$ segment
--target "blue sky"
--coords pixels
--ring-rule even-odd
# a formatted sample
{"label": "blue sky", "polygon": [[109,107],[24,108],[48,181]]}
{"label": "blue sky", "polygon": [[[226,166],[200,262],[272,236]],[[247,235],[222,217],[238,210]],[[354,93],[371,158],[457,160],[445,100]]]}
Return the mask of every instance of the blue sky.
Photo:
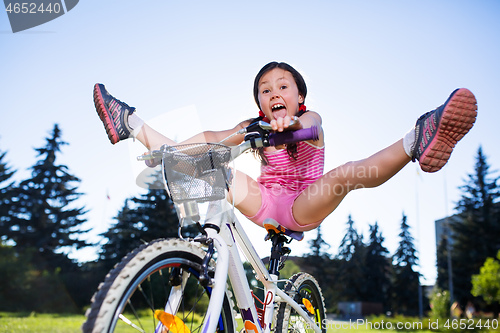
{"label": "blue sky", "polygon": [[[497,103],[500,87],[500,1],[256,1],[246,2],[224,1],[106,1],[84,0],[68,13],[41,26],[13,34],[5,11],[0,12],[0,108],[0,149],[7,152],[7,162],[18,171],[16,178],[22,180],[35,160],[35,147],[40,147],[54,124],[58,123],[67,142],[59,161],[67,165],[72,173],[82,179],[80,190],[85,193],[79,202],[90,210],[87,216],[91,240],[107,228],[127,197],[138,195],[143,190],[135,185],[135,174],[143,167],[133,160],[143,151],[139,143],[110,144],[93,107],[92,88],[96,82],[104,83],[111,93],[137,108],[140,116],[173,138],[182,139],[205,129],[226,129],[257,113],[252,94],[253,78],[263,65],[274,60],[289,62],[305,76],[309,91],[305,104],[322,115],[326,144],[326,170],[348,161],[364,158],[401,138],[420,115],[442,104],[456,87],[468,87],[478,98],[479,116],[475,126],[459,145],[448,165],[437,174],[422,174],[413,163],[380,188],[352,192],[322,225],[322,234],[331,246],[330,253],[336,253],[350,213],[359,231],[367,235],[368,225],[378,221],[390,252],[395,252],[403,212],[407,215],[419,252],[423,283],[433,283],[435,279],[434,221],[451,213],[460,193],[457,188],[472,171],[477,148],[481,145],[493,170],[500,166],[498,150],[500,117]],[[308,232],[305,240],[292,246],[293,254],[308,253],[308,240],[316,236],[316,232]],[[245,160],[237,165],[255,176],[259,166]],[[264,231],[242,219],[249,233],[263,239]],[[73,255],[81,258],[93,258],[93,249]]]}

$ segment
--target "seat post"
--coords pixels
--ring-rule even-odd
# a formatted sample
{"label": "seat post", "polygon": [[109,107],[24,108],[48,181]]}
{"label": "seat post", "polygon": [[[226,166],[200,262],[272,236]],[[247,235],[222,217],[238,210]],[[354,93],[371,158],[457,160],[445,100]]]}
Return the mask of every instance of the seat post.
{"label": "seat post", "polygon": [[269,273],[275,275],[279,278],[280,261],[283,253],[283,244],[288,241],[283,235],[272,232],[271,238],[272,244],[270,260],[269,265]]}

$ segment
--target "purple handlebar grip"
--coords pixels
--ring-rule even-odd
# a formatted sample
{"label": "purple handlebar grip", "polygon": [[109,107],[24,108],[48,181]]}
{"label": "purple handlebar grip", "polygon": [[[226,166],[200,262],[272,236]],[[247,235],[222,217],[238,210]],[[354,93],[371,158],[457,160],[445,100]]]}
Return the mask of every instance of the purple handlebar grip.
{"label": "purple handlebar grip", "polygon": [[302,141],[313,140],[319,140],[319,135],[318,128],[315,126],[309,128],[292,131],[273,133],[269,135],[269,139],[270,145],[274,146],[291,143]]}

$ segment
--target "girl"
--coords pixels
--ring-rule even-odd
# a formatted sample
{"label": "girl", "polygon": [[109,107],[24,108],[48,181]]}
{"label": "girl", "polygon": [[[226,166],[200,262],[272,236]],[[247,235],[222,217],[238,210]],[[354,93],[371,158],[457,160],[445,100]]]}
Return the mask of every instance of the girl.
{"label": "girl", "polygon": [[[265,218],[273,218],[286,228],[296,231],[306,231],[316,228],[340,203],[347,194],[354,189],[378,186],[387,181],[412,160],[418,160],[423,171],[434,172],[445,166],[455,145],[473,126],[477,113],[476,99],[468,89],[456,89],[443,105],[419,117],[414,128],[401,139],[388,147],[363,160],[349,162],[323,174],[324,156],[324,143],[321,116],[313,111],[308,111],[304,104],[308,89],[301,74],[286,63],[271,62],[263,67],[255,78],[253,91],[255,100],[260,110],[258,118],[270,123],[274,131],[294,130],[316,126],[320,129],[318,141],[301,142],[283,147],[268,147],[257,152],[262,161],[261,174],[257,181],[240,172],[236,172],[237,192],[228,192],[228,200],[235,203],[235,208],[261,227]],[[174,145],[179,144],[150,128],[134,113],[135,109],[111,96],[101,83],[94,86],[94,100],[97,111],[104,124],[110,141],[114,144],[131,136],[136,138],[150,150],[159,149],[163,144]],[[205,131],[181,143],[219,142],[257,119],[251,119],[240,123],[232,129],[221,131]],[[243,141],[243,135],[235,135],[224,143],[237,145]],[[292,119],[297,120],[291,125]]]}

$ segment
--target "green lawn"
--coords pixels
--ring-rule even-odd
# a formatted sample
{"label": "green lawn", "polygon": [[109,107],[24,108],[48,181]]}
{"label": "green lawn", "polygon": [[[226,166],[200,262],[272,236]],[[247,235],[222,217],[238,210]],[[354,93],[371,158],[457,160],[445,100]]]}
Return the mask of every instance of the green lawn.
{"label": "green lawn", "polygon": [[0,313],[0,333],[8,332],[11,333],[32,332],[49,333],[72,333],[81,332],[80,328],[85,319],[85,315],[69,315],[47,314],[30,314],[4,313]]}
{"label": "green lawn", "polygon": [[[80,328],[85,319],[85,315],[38,314],[16,313],[4,313],[0,312],[0,333],[24,333],[28,332],[55,333],[72,333],[81,332]],[[374,333],[378,331],[393,332],[404,332],[404,330],[396,330],[395,327],[391,330],[383,329],[379,326],[374,326],[372,321],[372,329],[364,322],[334,321],[328,321],[328,333],[342,332],[363,333]],[[431,331],[421,326],[413,330],[409,330],[410,332],[427,333],[431,333]],[[454,333],[463,332],[472,332],[476,330],[453,330]],[[238,328],[242,328],[241,319],[238,323]],[[489,332],[499,332],[500,330],[492,330]],[[423,320],[428,322],[428,319]]]}
{"label": "green lawn", "polygon": [[[30,332],[53,333],[72,333],[81,332],[80,328],[85,319],[84,315],[69,315],[47,314],[33,314],[7,313],[0,313],[0,333],[23,333]],[[347,332],[360,333],[375,332],[366,329],[363,325],[354,326],[344,322],[330,322],[328,332]],[[419,333],[425,333],[429,331],[419,331]],[[240,328],[242,327],[241,323],[238,323]]]}

